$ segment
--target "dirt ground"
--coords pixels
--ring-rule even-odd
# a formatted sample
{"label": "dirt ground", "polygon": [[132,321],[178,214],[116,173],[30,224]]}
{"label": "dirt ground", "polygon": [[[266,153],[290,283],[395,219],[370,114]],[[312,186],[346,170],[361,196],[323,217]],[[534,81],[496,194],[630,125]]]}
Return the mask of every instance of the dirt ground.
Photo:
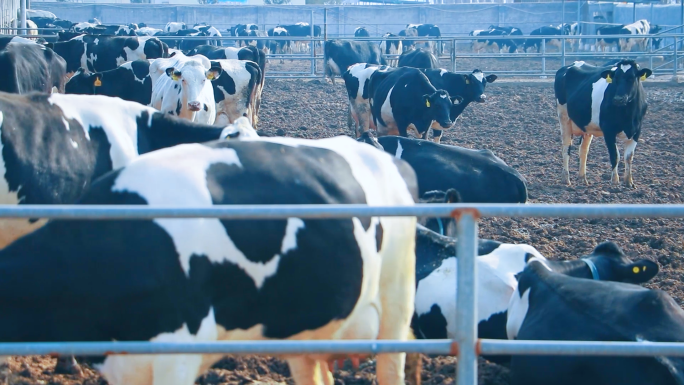
{"label": "dirt ground", "polygon": [[[526,85],[498,82],[487,87],[488,103],[469,106],[460,119],[456,130],[445,132],[443,143],[478,149],[488,148],[527,178],[530,200],[534,203],[683,203],[684,190],[683,129],[680,121],[684,110],[684,87],[647,87],[650,105],[634,160],[636,189],[610,186],[608,156],[602,139],[595,139],[589,155],[588,168],[589,187],[578,182],[578,148],[573,146],[571,166],[572,187],[561,183],[560,136],[551,84]],[[529,243],[549,258],[566,259],[587,255],[600,241],[611,240],[617,242],[630,258],[647,258],[658,262],[662,272],[647,286],[666,290],[682,305],[684,298],[681,282],[684,278],[684,221],[664,219],[528,219],[488,218],[481,221],[480,236],[504,242]],[[259,129],[261,133],[307,138],[319,138],[351,134],[346,125],[346,95],[341,81],[334,86],[323,80],[269,80],[264,90]],[[293,383],[285,363],[272,357],[225,358],[196,382],[201,385],[275,383]],[[84,377],[53,374],[54,359],[49,357],[10,358],[9,363],[0,368],[0,383],[33,385],[42,384],[86,385],[105,384],[104,380],[86,365]],[[423,358],[423,384],[450,384],[454,382],[455,361],[453,357]],[[349,368],[336,372],[336,384],[372,384],[374,380],[373,361],[364,363],[359,371]],[[505,385],[509,382],[508,369],[482,360],[480,367],[480,384]]]}

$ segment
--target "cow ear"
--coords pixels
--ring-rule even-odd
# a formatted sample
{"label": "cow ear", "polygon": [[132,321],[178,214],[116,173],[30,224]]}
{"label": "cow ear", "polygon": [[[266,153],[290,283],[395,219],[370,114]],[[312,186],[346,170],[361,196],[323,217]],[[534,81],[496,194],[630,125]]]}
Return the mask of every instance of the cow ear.
{"label": "cow ear", "polygon": [[429,108],[430,108],[431,104],[429,99],[429,95],[425,94],[427,95],[423,95],[422,99],[425,104],[426,107]]}
{"label": "cow ear", "polygon": [[492,83],[498,78],[497,75],[492,74],[487,76],[485,78],[488,83]]}
{"label": "cow ear", "polygon": [[647,68],[642,68],[644,69],[639,70],[637,74],[639,78],[642,81],[644,81],[653,74],[651,70]]}
{"label": "cow ear", "polygon": [[611,75],[613,74],[613,70],[605,70],[601,75],[601,77],[605,79],[608,84],[612,83],[612,79]]}
{"label": "cow ear", "polygon": [[467,84],[471,84],[470,83],[469,75],[463,75],[465,83]]}
{"label": "cow ear", "polygon": [[628,282],[637,283],[643,283],[648,281],[655,277],[659,271],[658,264],[652,261],[648,260],[639,260],[631,264],[625,265],[623,274],[623,278]]}
{"label": "cow ear", "polygon": [[215,80],[219,78],[223,72],[222,66],[218,65],[213,65],[214,64],[213,62],[211,68],[207,71],[206,75],[207,79],[211,80]]}

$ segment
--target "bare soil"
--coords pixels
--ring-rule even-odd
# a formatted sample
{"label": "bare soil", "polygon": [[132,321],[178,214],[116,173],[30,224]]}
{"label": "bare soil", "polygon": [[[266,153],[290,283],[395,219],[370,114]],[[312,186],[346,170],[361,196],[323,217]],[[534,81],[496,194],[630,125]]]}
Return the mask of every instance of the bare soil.
{"label": "bare soil", "polygon": [[[608,156],[602,139],[595,139],[589,155],[588,168],[589,187],[578,181],[578,148],[573,146],[571,166],[572,187],[561,182],[560,135],[551,83],[531,84],[497,82],[487,87],[487,104],[469,106],[460,119],[457,129],[445,133],[442,142],[465,147],[491,150],[527,178],[531,203],[683,203],[684,165],[682,145],[684,136],[681,120],[684,109],[684,87],[646,87],[650,105],[634,160],[636,189],[611,186]],[[668,219],[570,219],[556,218],[530,219],[488,218],[481,221],[480,236],[506,242],[529,243],[549,258],[566,259],[588,254],[600,241],[611,240],[617,242],[631,259],[646,258],[659,262],[662,271],[647,287],[664,289],[682,306],[684,295],[681,283],[684,278],[684,221]],[[347,128],[346,95],[341,81],[334,85],[322,80],[281,80],[269,79],[265,88],[258,130],[263,134],[310,138],[319,138],[352,134]],[[281,383],[293,384],[286,364],[275,358],[248,356],[224,359],[197,380],[197,384],[210,385],[226,384]],[[38,384],[91,385],[107,383],[93,370],[84,364],[84,377],[54,374],[54,358],[46,357],[10,358],[8,365],[0,367],[0,380],[7,384]],[[426,385],[454,383],[455,357],[424,357],[422,380]],[[375,378],[373,361],[366,361],[358,371],[347,366],[335,374],[336,384],[372,384]],[[480,384],[505,385],[510,379],[506,368],[480,360]]]}

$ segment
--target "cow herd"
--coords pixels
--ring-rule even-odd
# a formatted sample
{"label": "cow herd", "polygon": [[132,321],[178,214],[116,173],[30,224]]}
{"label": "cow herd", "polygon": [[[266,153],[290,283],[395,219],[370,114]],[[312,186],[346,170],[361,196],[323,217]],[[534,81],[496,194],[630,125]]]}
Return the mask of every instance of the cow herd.
{"label": "cow herd", "polygon": [[[469,103],[486,103],[485,87],[498,77],[476,69],[466,74],[443,70],[430,47],[419,47],[421,37],[440,35],[435,25],[408,25],[404,34],[414,48],[402,52],[402,41],[387,39],[384,46],[368,41],[329,40],[324,43],[326,74],[343,78],[348,99],[349,124],[357,136],[314,140],[259,136],[256,130],[266,68],[265,47],[248,45],[259,30],[246,23],[228,32],[247,41],[246,47],[226,47],[208,42],[188,49],[170,48],[169,35],[138,34],[145,26],[107,31],[94,21],[78,24],[79,33],[65,41],[37,42],[17,37],[0,37],[0,199],[3,204],[64,204],[211,207],[215,205],[364,204],[371,206],[409,206],[418,203],[527,203],[526,179],[492,152],[440,144],[441,131],[451,129]],[[292,217],[260,220],[195,219],[113,220],[0,220],[0,342],[99,341],[209,342],[221,340],[454,338],[456,331],[456,242],[453,218],[369,217],[310,219]],[[684,313],[666,293],[637,286],[658,274],[658,264],[647,260],[631,261],[614,242],[599,243],[591,254],[569,261],[550,261],[532,246],[481,239],[478,248],[477,302],[480,338],[548,340],[684,341]],[[619,184],[617,138],[625,144],[625,184],[633,188],[632,160],[647,107],[643,82],[652,72],[630,60],[618,60],[599,67],[579,61],[558,70],[554,84],[562,141],[563,176],[569,184],[568,161],[572,136],[582,136],[580,178],[586,176],[586,157],[593,136],[604,136],[610,157],[613,183]],[[594,358],[502,356],[487,358],[510,365],[513,384],[681,383],[683,362],[676,358]],[[107,356],[95,358],[95,366],[111,385],[147,384],[190,385],[221,356],[183,354],[159,356]],[[296,384],[333,384],[331,361],[339,355],[285,356]],[[403,385],[406,354],[392,353],[377,356],[377,378],[380,385]],[[267,32],[268,36],[301,37],[311,26],[301,23]],[[162,33],[170,34],[206,28],[170,22]],[[276,50],[312,50],[294,39],[292,45],[276,43]],[[383,56],[389,49],[400,55],[396,67],[388,66]],[[78,370],[76,364],[62,360],[61,370]],[[434,141],[424,140],[432,129]]]}

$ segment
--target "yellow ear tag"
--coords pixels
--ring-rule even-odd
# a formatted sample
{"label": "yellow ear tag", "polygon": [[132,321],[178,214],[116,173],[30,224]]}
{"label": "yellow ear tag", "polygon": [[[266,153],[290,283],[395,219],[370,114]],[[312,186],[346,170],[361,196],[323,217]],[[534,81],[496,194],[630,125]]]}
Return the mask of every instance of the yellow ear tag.
{"label": "yellow ear tag", "polygon": [[429,101],[430,100],[426,100],[426,106],[429,108],[431,105]]}
{"label": "yellow ear tag", "polygon": [[606,81],[608,83],[612,83],[612,79],[609,74],[608,76],[607,74]]}
{"label": "yellow ear tag", "polygon": [[468,78],[466,78],[465,81],[466,84],[470,84],[470,82]]}
{"label": "yellow ear tag", "polygon": [[102,83],[100,79],[98,78],[100,77],[96,77],[96,79],[94,83],[95,88],[96,87],[98,87],[102,86]]}
{"label": "yellow ear tag", "polygon": [[646,271],[646,266],[643,266],[642,269],[642,271]]}
{"label": "yellow ear tag", "polygon": [[214,76],[212,72],[208,72],[206,77],[208,78],[206,79],[213,80]]}
{"label": "yellow ear tag", "polygon": [[172,74],[171,79],[172,77],[172,80],[176,81],[180,78],[177,76],[178,75]]}
{"label": "yellow ear tag", "polygon": [[633,272],[633,273],[637,274],[641,271],[640,270],[639,268],[635,266],[635,268],[634,266],[632,270]]}
{"label": "yellow ear tag", "polygon": [[646,74],[644,73],[640,78],[641,81],[645,81],[647,78]]}

